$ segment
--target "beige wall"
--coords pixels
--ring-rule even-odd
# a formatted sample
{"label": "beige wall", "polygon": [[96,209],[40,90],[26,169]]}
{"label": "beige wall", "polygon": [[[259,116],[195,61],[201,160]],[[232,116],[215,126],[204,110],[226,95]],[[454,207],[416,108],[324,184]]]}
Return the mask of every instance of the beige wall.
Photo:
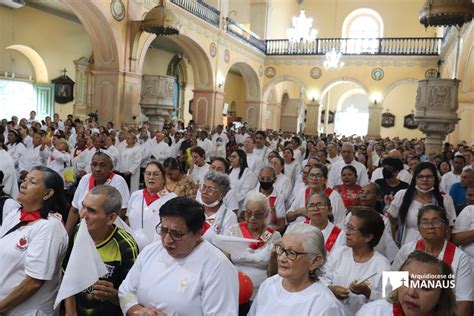
{"label": "beige wall", "polygon": [[[244,80],[242,76],[231,72],[229,72],[225,80],[224,89],[224,103],[229,103],[229,111],[235,111],[237,116],[242,118],[242,120],[245,120],[246,114],[246,110],[245,106],[246,96],[245,84]],[[230,109],[232,102],[235,102],[235,108]]]}

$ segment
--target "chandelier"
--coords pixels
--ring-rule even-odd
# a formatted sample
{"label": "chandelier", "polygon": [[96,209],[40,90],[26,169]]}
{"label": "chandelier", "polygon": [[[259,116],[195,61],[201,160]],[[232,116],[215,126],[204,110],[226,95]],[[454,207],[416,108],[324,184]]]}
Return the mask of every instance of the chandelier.
{"label": "chandelier", "polygon": [[342,60],[341,62],[342,52],[340,51],[335,51],[337,50],[333,47],[332,49],[325,54],[326,58],[325,62],[324,60],[324,65],[325,69],[329,70],[330,69],[338,69],[342,68],[345,64]]}
{"label": "chandelier", "polygon": [[312,29],[313,18],[307,18],[303,9],[298,17],[293,17],[292,20],[293,27],[288,29],[287,34],[288,38],[290,42],[301,42],[303,41],[308,42],[313,41],[316,39],[318,32],[316,29]]}

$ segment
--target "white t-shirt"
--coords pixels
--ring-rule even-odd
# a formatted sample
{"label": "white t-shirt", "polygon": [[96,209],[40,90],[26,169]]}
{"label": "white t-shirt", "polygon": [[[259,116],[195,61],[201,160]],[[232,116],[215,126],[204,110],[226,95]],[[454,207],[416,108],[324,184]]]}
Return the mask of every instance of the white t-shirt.
{"label": "white t-shirt", "polygon": [[[324,267],[325,274],[321,281],[328,285],[337,285],[349,288],[351,282],[363,280],[377,271],[376,275],[367,280],[371,288],[370,301],[382,298],[382,272],[391,270],[390,264],[386,258],[376,251],[374,251],[373,256],[367,262],[359,263],[354,261],[352,248],[344,246],[335,249],[328,257],[328,260]],[[348,298],[344,301],[344,305],[355,313],[364,304],[368,302],[367,298],[363,295],[356,295],[351,292]]]}
{"label": "white t-shirt", "polygon": [[285,175],[287,174],[281,174],[281,173],[276,176],[276,180],[274,184],[275,189],[278,191],[283,193],[283,196],[286,202],[288,201],[291,195],[292,191],[291,180]]}
{"label": "white t-shirt", "polygon": [[[5,221],[5,219],[9,213],[16,210],[22,206],[15,200],[11,198],[8,199],[6,199],[3,206],[2,223],[6,222]],[[2,226],[3,225],[0,225],[0,229]],[[1,238],[1,234],[0,236]]]}
{"label": "white t-shirt", "polygon": [[[474,301],[473,287],[474,281],[472,277],[471,267],[469,259],[467,255],[463,251],[458,248],[456,248],[451,266],[455,277],[455,282],[456,284],[455,289],[456,301]],[[411,252],[415,251],[417,240],[406,244],[400,249],[392,265],[392,270],[398,271],[401,266]],[[447,244],[446,240],[438,257],[439,261],[443,259]]]}
{"label": "white t-shirt", "polygon": [[4,188],[3,191],[11,196],[16,199],[18,194],[18,190],[17,175],[15,168],[13,159],[11,157],[8,152],[0,148],[0,169],[4,174],[3,184]]}
{"label": "white t-shirt", "polygon": [[341,316],[345,315],[341,304],[327,287],[320,282],[315,282],[310,286],[303,290],[298,292],[289,292],[282,285],[283,279],[280,275],[275,275],[261,284],[259,291],[254,301],[248,314],[250,316],[255,316],[259,315],[263,316],[274,315],[272,316],[285,315],[296,315]]}
{"label": "white t-shirt", "polygon": [[12,227],[19,223],[20,209],[15,212],[10,212],[6,218],[4,224],[0,230],[0,253],[0,300],[6,297],[28,276],[45,281],[38,291],[25,301],[3,314],[8,316],[13,315],[31,316],[42,315],[56,315],[53,306],[56,295],[59,288],[61,276],[61,265],[67,250],[68,242],[68,235],[60,219],[55,215],[51,215],[46,219],[41,219],[30,225],[22,227],[4,236]]}
{"label": "white t-shirt", "polygon": [[449,193],[451,187],[454,183],[459,182],[460,182],[461,178],[461,174],[457,175],[454,174],[453,171],[450,171],[448,172],[442,176],[439,186],[440,191],[442,192]]}
{"label": "white t-shirt", "polygon": [[356,314],[356,316],[393,316],[393,304],[389,303],[386,299],[381,299],[369,303],[364,305]]}
{"label": "white t-shirt", "polygon": [[238,309],[238,281],[236,269],[220,250],[205,241],[201,242],[193,251],[184,258],[176,259],[168,255],[161,242],[157,241],[147,246],[140,254],[119,289],[119,297],[122,310],[124,314],[133,306],[137,304],[144,306],[154,306],[168,315],[237,315]]}
{"label": "white t-shirt", "polygon": [[[270,200],[271,198],[274,202],[273,207],[275,211],[276,217],[277,219],[284,218],[286,219],[286,211],[285,207],[284,200],[282,197],[283,195],[277,191],[275,187],[273,187],[273,191],[272,192],[267,198],[269,202],[270,206],[271,209],[272,207]],[[260,183],[258,183],[255,189],[250,191],[249,190],[248,196],[253,193],[257,193],[260,192]]]}
{"label": "white t-shirt", "polygon": [[[419,240],[421,236],[418,230],[417,219],[419,210],[423,205],[419,202],[414,199],[410,205],[405,222],[405,226],[401,243],[403,245],[407,243],[412,241]],[[399,210],[403,200],[404,194],[408,190],[404,189],[399,191],[395,194],[394,198],[389,207],[388,212],[393,218],[398,219],[399,215]],[[455,208],[451,197],[447,194],[443,195],[443,200],[444,208],[447,212],[447,216],[449,220],[449,225],[453,227],[456,217]]]}
{"label": "white t-shirt", "polygon": [[[93,173],[89,173],[82,177],[75,192],[72,204],[73,207],[79,210],[82,208],[82,203],[86,195],[89,191],[89,180]],[[123,209],[127,208],[128,201],[130,195],[128,187],[124,179],[119,175],[115,174],[111,180],[107,180],[105,184],[112,186],[117,189],[120,193],[122,198],[122,207]]]}
{"label": "white t-shirt", "polygon": [[[332,188],[337,185],[342,184],[341,171],[344,166],[349,165],[344,160],[336,162],[330,169],[328,176],[327,186]],[[357,184],[363,186],[369,183],[369,181],[366,167],[361,163],[355,160],[354,160],[349,164],[356,168],[357,174]]]}
{"label": "white t-shirt", "polygon": [[189,174],[189,175],[192,179],[197,185],[198,186],[204,183],[204,177],[207,173],[209,170],[210,165],[206,163],[205,162],[203,166],[198,166],[194,164],[192,170]]}
{"label": "white t-shirt", "polygon": [[[474,205],[469,205],[462,210],[457,219],[453,229],[453,233],[458,233],[467,231],[474,230]],[[469,244],[461,246],[461,248],[470,258],[471,266],[474,271],[474,241]]]}
{"label": "white t-shirt", "polygon": [[257,176],[259,175],[260,169],[264,167],[264,161],[258,156],[254,153],[247,153],[247,161],[249,169]]}
{"label": "white t-shirt", "polygon": [[28,148],[26,149],[23,155],[19,161],[19,170],[21,171],[25,170],[30,172],[32,168],[36,166],[46,166],[46,161],[49,155],[45,154],[45,150],[41,151],[41,149],[40,151],[41,145],[37,145],[39,146]]}
{"label": "white t-shirt", "polygon": [[[408,184],[410,184],[412,179],[412,176],[409,171],[408,171],[404,169],[400,171],[397,177],[397,179],[404,182]],[[375,169],[373,173],[372,172],[371,182],[374,182],[379,179],[383,179],[383,169],[384,168],[380,167],[376,169]]]}
{"label": "white t-shirt", "polygon": [[144,198],[143,189],[131,194],[128,204],[126,214],[129,220],[130,226],[133,231],[140,229],[142,229],[150,242],[155,240],[156,234],[155,229],[160,220],[160,210],[161,206],[171,199],[177,196],[175,193],[168,193],[161,195],[160,193],[160,198],[147,206]]}
{"label": "white t-shirt", "polygon": [[232,226],[237,223],[237,215],[231,210],[227,209],[223,203],[217,211],[217,212],[209,216],[206,213],[206,223],[210,226],[203,235],[203,239],[207,240],[207,241],[211,242],[215,234],[222,234],[226,231]]}

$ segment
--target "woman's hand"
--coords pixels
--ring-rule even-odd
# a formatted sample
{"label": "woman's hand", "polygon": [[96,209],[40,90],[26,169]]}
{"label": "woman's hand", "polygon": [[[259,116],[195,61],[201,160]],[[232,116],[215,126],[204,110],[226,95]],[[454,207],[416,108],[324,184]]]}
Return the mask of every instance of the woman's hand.
{"label": "woman's hand", "polygon": [[338,299],[346,299],[349,295],[349,290],[346,288],[341,286],[335,285],[330,285],[332,286],[328,286],[328,287],[334,294]]}
{"label": "woman's hand", "polygon": [[165,316],[167,315],[158,309],[152,306],[144,307],[140,305],[136,305],[132,307],[127,311],[127,316]]}
{"label": "woman's hand", "polygon": [[353,281],[350,285],[350,287],[349,288],[352,293],[357,294],[361,294],[365,296],[368,300],[370,298],[371,290],[369,286],[366,282],[360,283]]}

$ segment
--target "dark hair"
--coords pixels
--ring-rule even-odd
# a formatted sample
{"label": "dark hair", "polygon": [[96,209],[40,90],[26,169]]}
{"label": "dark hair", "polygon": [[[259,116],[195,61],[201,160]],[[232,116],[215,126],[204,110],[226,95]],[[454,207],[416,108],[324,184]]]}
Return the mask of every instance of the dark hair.
{"label": "dark hair", "polygon": [[[9,134],[10,132],[13,133],[15,135],[15,139],[13,143],[14,144],[22,143],[22,137],[18,130],[14,128],[10,129],[8,131]],[[8,144],[11,144],[9,141]]]}
{"label": "dark hair", "polygon": [[327,178],[328,172],[328,168],[322,164],[320,163],[316,163],[311,166],[310,171],[315,168],[319,169],[322,173],[324,178]]}
{"label": "dark hair", "polygon": [[165,159],[163,163],[163,167],[166,169],[177,170],[181,173],[183,173],[182,169],[180,164],[176,158],[169,157]]}
{"label": "dark hair", "polygon": [[34,166],[31,171],[39,171],[43,173],[44,179],[44,185],[46,189],[51,189],[55,192],[49,199],[45,200],[40,212],[42,218],[46,219],[49,213],[60,213],[64,218],[67,208],[67,202],[64,190],[64,182],[60,175],[55,171],[47,167],[43,166]]}
{"label": "dark hair", "polygon": [[200,157],[205,158],[205,153],[204,149],[198,146],[195,146],[190,149],[191,154],[192,153],[195,153],[199,155]]}
{"label": "dark hair", "polygon": [[357,178],[357,171],[355,167],[351,165],[347,165],[345,166],[341,169],[341,174],[342,176],[342,172],[347,169],[353,172]]}
{"label": "dark hair", "polygon": [[387,165],[393,168],[394,170],[399,171],[403,170],[403,162],[399,159],[397,158],[387,157],[381,162],[382,166]]}
{"label": "dark hair", "polygon": [[0,147],[5,150],[7,151],[8,149],[5,143],[5,139],[3,133],[0,133],[0,145],[1,143]]}
{"label": "dark hair", "polygon": [[384,222],[380,214],[375,211],[376,210],[365,208],[357,208],[352,210],[352,216],[355,216],[361,220],[362,225],[359,229],[362,235],[366,236],[371,234],[373,237],[368,243],[369,247],[373,248],[377,246],[382,236],[385,227]]}
{"label": "dark hair", "polygon": [[145,171],[147,167],[151,165],[155,165],[158,168],[162,174],[163,180],[163,184],[165,188],[166,186],[166,181],[165,170],[163,166],[159,161],[153,160],[146,164]]}
{"label": "dark hair", "polygon": [[225,173],[229,173],[229,167],[230,169],[229,162],[225,159],[221,157],[217,156],[215,157],[211,157],[211,164],[215,161],[219,161],[223,163],[225,167]]}
{"label": "dark hair", "polygon": [[257,135],[261,135],[265,140],[267,136],[266,135],[265,131],[259,130],[254,134]]}
{"label": "dark hair", "polygon": [[[239,176],[238,178],[240,179],[244,172],[247,167],[248,169],[246,154],[242,149],[238,149],[233,152],[236,152],[238,154],[239,158],[240,169]],[[233,169],[232,167],[229,171],[229,175]]]}
{"label": "dark hair", "polygon": [[194,234],[199,233],[203,226],[205,221],[205,217],[204,210],[203,206],[198,202],[193,199],[186,197],[176,197],[166,202],[160,209],[160,219],[162,220],[163,217],[179,217],[184,219],[186,223],[187,228]]}
{"label": "dark hair", "polygon": [[401,205],[399,209],[399,217],[401,224],[405,224],[408,213],[409,208],[415,197],[417,191],[416,188],[416,177],[420,174],[422,170],[429,169],[432,173],[434,177],[434,189],[432,193],[435,198],[438,205],[444,208],[443,200],[442,196],[439,190],[439,179],[437,175],[437,171],[435,166],[428,162],[420,162],[414,169],[412,180],[404,195]]}
{"label": "dark hair", "polygon": [[316,147],[316,143],[315,145],[314,141],[310,140],[308,142],[307,140],[305,154],[304,159],[308,159],[309,153],[308,144],[311,144],[309,143],[313,144],[314,147]]}
{"label": "dark hair", "polygon": [[278,154],[278,155],[272,158],[272,159],[277,158],[282,166],[283,167],[282,172],[283,175],[284,173],[284,169],[285,163],[283,158]]}
{"label": "dark hair", "polygon": [[451,171],[451,164],[446,160],[443,160],[439,161],[437,165],[437,169],[441,175],[441,164],[443,163],[447,163],[449,167],[449,171]]}
{"label": "dark hair", "polygon": [[437,213],[437,214],[446,225],[448,225],[449,221],[447,215],[447,213],[445,209],[436,205],[431,204],[427,204],[420,208],[418,212],[417,223],[417,225],[419,225],[422,217],[426,212],[433,211]]}
{"label": "dark hair", "polygon": [[296,160],[295,159],[294,156],[294,152],[292,148],[285,147],[283,150],[283,152],[287,150],[291,152],[292,156],[292,161]]}

